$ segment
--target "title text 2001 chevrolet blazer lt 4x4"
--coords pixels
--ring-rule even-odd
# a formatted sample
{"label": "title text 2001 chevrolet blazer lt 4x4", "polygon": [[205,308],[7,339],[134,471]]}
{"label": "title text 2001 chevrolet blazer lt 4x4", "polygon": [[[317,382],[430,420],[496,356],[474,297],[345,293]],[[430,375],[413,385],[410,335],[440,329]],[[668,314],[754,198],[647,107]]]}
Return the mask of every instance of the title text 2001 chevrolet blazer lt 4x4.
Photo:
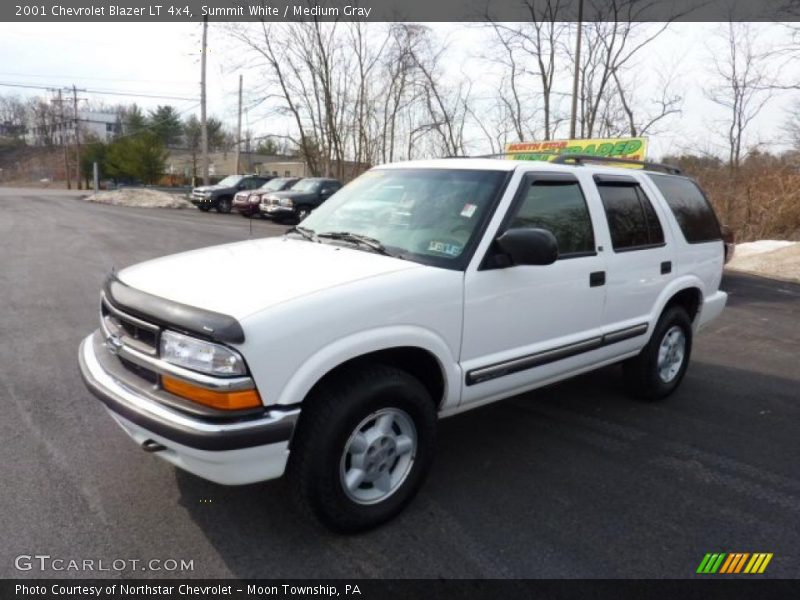
{"label": "title text 2001 chevrolet blazer lt 4x4", "polygon": [[569,164],[480,159],[447,159],[378,166],[353,181],[282,237],[252,240],[179,254],[135,265],[110,276],[101,295],[101,328],[83,341],[79,363],[87,385],[127,433],[145,449],[196,475],[224,484],[244,484],[287,475],[302,504],[332,529],[349,532],[377,525],[399,512],[417,492],[431,463],[438,419],[613,363],[622,362],[628,387],[639,397],[657,400],[676,390],[687,368],[694,334],[723,311],[727,295],[719,290],[725,251],[717,219],[697,184],[669,169],[626,169],[595,165],[576,158]]}

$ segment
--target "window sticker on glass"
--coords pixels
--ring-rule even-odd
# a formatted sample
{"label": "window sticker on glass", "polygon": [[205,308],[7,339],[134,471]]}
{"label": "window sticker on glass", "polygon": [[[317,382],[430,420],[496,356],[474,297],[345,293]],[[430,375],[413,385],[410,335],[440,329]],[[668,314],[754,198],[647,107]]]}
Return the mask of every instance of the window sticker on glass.
{"label": "window sticker on glass", "polygon": [[428,246],[428,251],[435,252],[452,256],[459,256],[463,248],[461,245],[432,240],[431,240]]}
{"label": "window sticker on glass", "polygon": [[477,205],[469,203],[464,205],[464,206],[460,214],[462,217],[471,218],[474,214],[477,209]]}

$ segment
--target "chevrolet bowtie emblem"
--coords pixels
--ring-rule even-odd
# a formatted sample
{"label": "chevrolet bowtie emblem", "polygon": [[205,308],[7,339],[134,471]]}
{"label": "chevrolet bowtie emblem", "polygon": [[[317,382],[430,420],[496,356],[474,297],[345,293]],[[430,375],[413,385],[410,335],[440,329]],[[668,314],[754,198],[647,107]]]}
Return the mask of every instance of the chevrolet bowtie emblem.
{"label": "chevrolet bowtie emblem", "polygon": [[121,339],[116,335],[109,335],[106,339],[106,344],[109,349],[113,354],[117,354],[123,345]]}

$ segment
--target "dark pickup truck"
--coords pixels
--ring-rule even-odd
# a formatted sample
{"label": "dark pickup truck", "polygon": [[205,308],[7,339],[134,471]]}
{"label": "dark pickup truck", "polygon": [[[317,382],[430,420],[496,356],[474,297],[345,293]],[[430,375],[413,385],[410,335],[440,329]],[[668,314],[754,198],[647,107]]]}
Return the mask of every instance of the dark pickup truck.
{"label": "dark pickup truck", "polygon": [[311,211],[319,206],[343,186],[340,181],[330,178],[313,177],[305,178],[293,185],[290,190],[262,195],[259,210],[263,216],[277,220],[289,219],[298,221],[302,221]]}
{"label": "dark pickup truck", "polygon": [[213,208],[220,213],[231,213],[234,195],[238,192],[245,190],[253,190],[260,187],[271,179],[271,176],[246,175],[229,175],[215,185],[198,187],[193,190],[189,200],[202,211],[208,211]]}

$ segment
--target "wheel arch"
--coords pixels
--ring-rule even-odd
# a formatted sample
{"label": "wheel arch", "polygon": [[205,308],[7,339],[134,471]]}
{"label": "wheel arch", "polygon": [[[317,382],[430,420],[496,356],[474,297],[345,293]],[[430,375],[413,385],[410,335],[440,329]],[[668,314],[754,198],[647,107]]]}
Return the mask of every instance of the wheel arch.
{"label": "wheel arch", "polygon": [[460,397],[460,369],[446,343],[433,332],[413,327],[392,327],[385,330],[364,332],[339,340],[310,356],[285,385],[276,400],[276,404],[281,405],[302,403],[315,388],[342,371],[372,363],[399,367],[418,378],[430,393],[438,410],[446,406],[456,406]]}
{"label": "wheel arch", "polygon": [[692,323],[696,326],[703,303],[704,297],[704,286],[700,278],[689,276],[674,281],[662,291],[651,318],[651,330],[660,317],[669,307],[677,305],[683,307],[688,314]]}

